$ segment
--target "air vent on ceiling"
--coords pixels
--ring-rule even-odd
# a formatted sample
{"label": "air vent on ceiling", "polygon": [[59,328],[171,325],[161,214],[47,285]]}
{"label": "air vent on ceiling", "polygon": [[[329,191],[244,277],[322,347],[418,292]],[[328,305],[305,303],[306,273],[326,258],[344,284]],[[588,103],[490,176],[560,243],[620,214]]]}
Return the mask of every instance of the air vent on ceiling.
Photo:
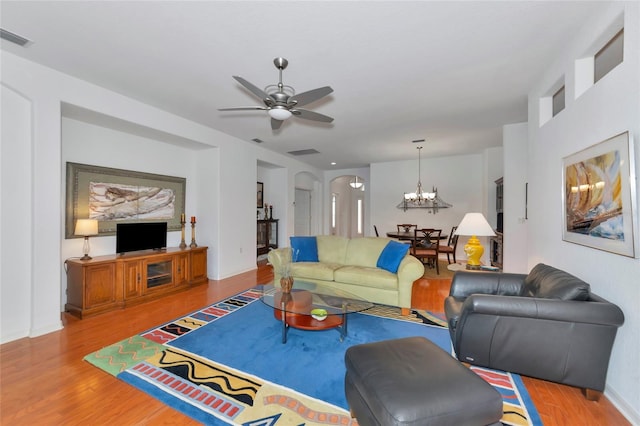
{"label": "air vent on ceiling", "polygon": [[425,139],[416,139],[418,140],[413,140],[412,143],[420,143],[425,142]]}
{"label": "air vent on ceiling", "polygon": [[290,151],[287,153],[296,156],[306,155],[313,154],[317,154],[320,152],[314,149],[303,149],[305,150]]}
{"label": "air vent on ceiling", "polygon": [[255,138],[251,140],[257,143],[263,143],[263,141],[262,140],[258,138]]}
{"label": "air vent on ceiling", "polygon": [[11,32],[4,29],[0,28],[0,38],[7,41],[11,42],[23,47],[26,45],[31,43],[31,41],[23,37]]}

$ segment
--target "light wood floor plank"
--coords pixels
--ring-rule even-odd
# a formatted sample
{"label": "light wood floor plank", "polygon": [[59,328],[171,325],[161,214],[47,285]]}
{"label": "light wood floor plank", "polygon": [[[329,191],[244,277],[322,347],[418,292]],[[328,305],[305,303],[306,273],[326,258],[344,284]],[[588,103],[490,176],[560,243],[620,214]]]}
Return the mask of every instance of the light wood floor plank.
{"label": "light wood floor plank", "polygon": [[[87,425],[128,424],[162,425],[169,424],[194,425],[198,423],[82,360],[84,356],[101,348],[259,284],[271,281],[273,276],[271,267],[262,263],[257,270],[219,281],[212,281],[184,292],[140,305],[80,320],[67,314],[62,314],[64,330],[31,339],[23,338],[0,346],[0,425]],[[589,425],[624,425],[629,424],[604,396],[599,402],[585,401],[578,389],[534,379],[524,378],[526,384],[546,426]],[[449,292],[450,280],[420,280],[414,286],[414,308],[442,312],[444,299]]]}

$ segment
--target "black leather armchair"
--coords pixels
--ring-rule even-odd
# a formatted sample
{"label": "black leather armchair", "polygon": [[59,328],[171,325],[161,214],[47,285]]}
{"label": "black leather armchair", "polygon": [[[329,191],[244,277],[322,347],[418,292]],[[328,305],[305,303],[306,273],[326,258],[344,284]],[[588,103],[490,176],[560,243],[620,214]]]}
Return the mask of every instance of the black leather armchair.
{"label": "black leather armchair", "polygon": [[522,274],[479,272],[457,272],[454,276],[449,296],[445,301],[445,311],[454,348],[459,360],[472,364],[516,373],[582,388],[587,398],[596,400],[604,389],[609,360],[617,329],[624,321],[624,316],[619,307],[590,292],[589,284],[565,272],[543,264],[537,264],[528,275]]}

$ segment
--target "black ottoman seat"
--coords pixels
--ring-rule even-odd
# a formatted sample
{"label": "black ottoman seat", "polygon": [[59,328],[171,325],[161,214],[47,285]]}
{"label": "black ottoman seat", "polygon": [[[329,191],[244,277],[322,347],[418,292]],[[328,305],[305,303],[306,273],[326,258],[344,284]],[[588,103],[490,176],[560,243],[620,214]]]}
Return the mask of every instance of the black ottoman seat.
{"label": "black ottoman seat", "polygon": [[410,425],[414,426],[439,425],[498,425],[503,413],[503,403],[500,393],[481,378],[433,343],[422,337],[411,337],[358,345],[349,348],[345,355],[346,370],[345,391],[351,412],[361,426],[371,426]]}

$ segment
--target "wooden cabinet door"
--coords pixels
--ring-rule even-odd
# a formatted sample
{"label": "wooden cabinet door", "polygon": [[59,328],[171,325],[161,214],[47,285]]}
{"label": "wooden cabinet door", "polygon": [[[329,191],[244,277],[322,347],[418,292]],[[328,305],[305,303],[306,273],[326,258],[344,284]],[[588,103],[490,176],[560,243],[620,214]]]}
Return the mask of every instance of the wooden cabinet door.
{"label": "wooden cabinet door", "polygon": [[194,251],[191,252],[191,277],[190,281],[193,282],[205,281],[208,279],[207,274],[207,256],[206,249],[202,250]]}
{"label": "wooden cabinet door", "polygon": [[117,294],[115,274],[116,270],[115,263],[109,263],[105,264],[101,264],[88,266],[84,268],[84,281],[85,285],[84,292],[84,304],[83,308],[87,310],[105,305],[116,303]]}
{"label": "wooden cabinet door", "polygon": [[158,256],[153,258],[145,259],[142,261],[144,273],[145,273],[144,278],[142,282],[143,292],[145,294],[152,292],[161,292],[174,286],[174,267],[175,260],[173,256]]}
{"label": "wooden cabinet door", "polygon": [[142,287],[143,278],[143,273],[142,262],[137,260],[132,261],[127,261],[123,262],[123,269],[124,277],[123,281],[124,291],[124,298],[134,298],[140,296]]}
{"label": "wooden cabinet door", "polygon": [[175,286],[183,285],[187,284],[189,280],[189,253],[182,253],[174,256],[174,266],[175,268],[174,275]]}

